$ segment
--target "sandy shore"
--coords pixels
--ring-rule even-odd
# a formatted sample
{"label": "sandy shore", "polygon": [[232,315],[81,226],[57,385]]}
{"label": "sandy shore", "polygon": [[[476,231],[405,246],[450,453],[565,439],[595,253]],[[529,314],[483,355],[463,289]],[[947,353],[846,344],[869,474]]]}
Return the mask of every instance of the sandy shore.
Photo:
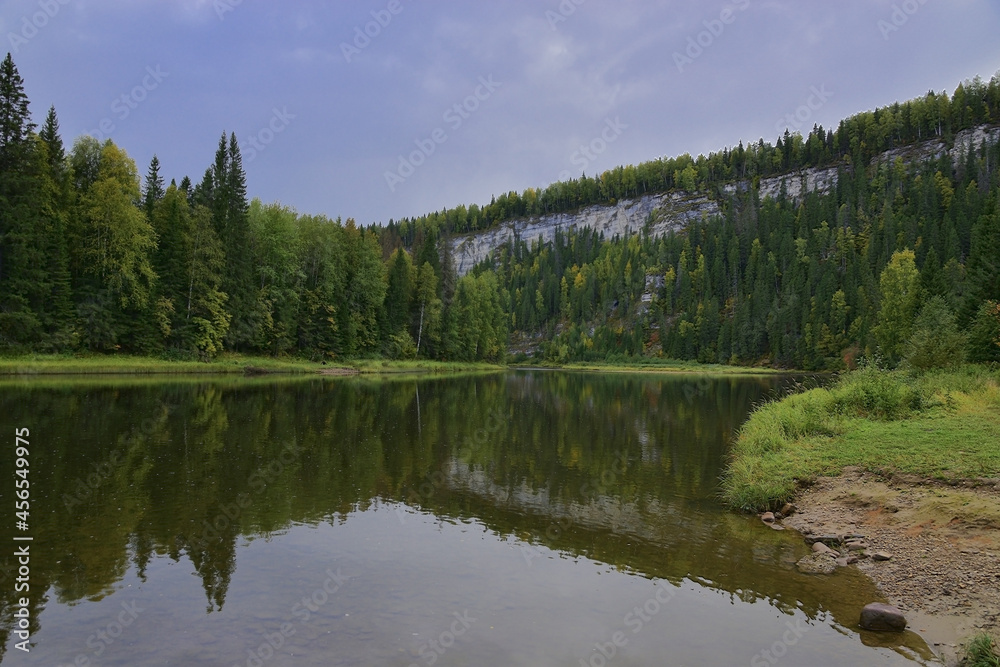
{"label": "sandy shore", "polygon": [[983,631],[1000,638],[1000,480],[980,480],[957,486],[916,479],[878,477],[848,468],[840,478],[822,478],[799,494],[795,502],[797,512],[783,520],[784,525],[807,534],[864,534],[869,545],[868,553],[886,552],[892,559],[878,563],[867,557],[855,565],[868,575],[891,603],[904,611],[910,629],[920,634],[947,665],[957,665],[965,641]]}

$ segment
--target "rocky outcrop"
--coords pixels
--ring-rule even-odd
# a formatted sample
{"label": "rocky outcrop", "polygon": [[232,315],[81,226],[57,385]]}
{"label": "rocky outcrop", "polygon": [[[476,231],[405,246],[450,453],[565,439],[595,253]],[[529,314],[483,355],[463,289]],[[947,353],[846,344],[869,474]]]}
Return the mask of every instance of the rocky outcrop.
{"label": "rocky outcrop", "polygon": [[[624,237],[646,230],[654,238],[682,229],[691,221],[720,214],[719,203],[705,194],[675,191],[668,193],[649,194],[635,199],[624,199],[613,205],[593,205],[575,212],[551,214],[508,221],[488,230],[451,237],[453,257],[458,274],[463,275],[501,246],[517,238],[530,244],[541,238],[545,243],[553,240],[557,230],[595,229],[609,239],[617,235]],[[957,165],[971,147],[1000,140],[1000,127],[980,126],[957,133],[950,148],[942,139],[936,138],[924,142],[886,151],[872,160],[873,166],[902,158],[906,163],[939,158],[947,152]],[[793,202],[812,192],[823,194],[831,192],[837,183],[839,167],[805,169],[784,175],[761,179],[758,186],[760,198],[777,198],[783,191]],[[723,194],[731,195],[748,190],[751,184],[744,180],[722,186]]]}
{"label": "rocky outcrop", "polygon": [[451,241],[456,269],[459,275],[464,275],[476,264],[486,259],[493,250],[517,238],[529,244],[541,238],[545,243],[553,240],[557,230],[594,229],[609,239],[618,236],[626,237],[647,229],[652,236],[659,236],[681,229],[691,221],[719,214],[719,204],[705,195],[679,192],[646,195],[640,198],[621,200],[614,206],[600,205],[591,206],[574,213],[561,213],[508,221],[488,230],[454,237]]}
{"label": "rocky outcrop", "polygon": [[864,630],[901,632],[905,630],[907,622],[902,612],[894,606],[882,603],[870,603],[863,608],[860,618],[860,627]]}

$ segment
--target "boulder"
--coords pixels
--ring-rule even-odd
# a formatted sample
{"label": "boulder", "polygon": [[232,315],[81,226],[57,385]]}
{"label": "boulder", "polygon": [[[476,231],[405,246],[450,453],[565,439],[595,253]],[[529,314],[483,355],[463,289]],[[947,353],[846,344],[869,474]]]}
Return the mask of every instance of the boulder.
{"label": "boulder", "polygon": [[835,556],[839,556],[839,553],[832,549],[824,543],[820,542],[817,542],[812,545],[812,549],[813,553],[826,553],[831,554]]}
{"label": "boulder", "polygon": [[780,510],[781,514],[786,517],[791,516],[796,510],[795,506],[789,503],[785,503]]}
{"label": "boulder", "polygon": [[892,558],[891,554],[884,552],[876,552],[871,555],[872,560],[877,561],[887,561]]}
{"label": "boulder", "polygon": [[828,553],[813,553],[802,558],[796,564],[797,569],[801,572],[807,574],[832,574],[837,568],[837,564],[832,554]]}
{"label": "boulder", "polygon": [[872,603],[865,606],[861,612],[860,621],[861,628],[866,630],[900,632],[905,630],[907,623],[903,613],[894,606],[882,603]]}
{"label": "boulder", "polygon": [[770,512],[765,512],[760,515],[761,520],[766,523],[771,523],[775,521],[775,517],[774,513]]}

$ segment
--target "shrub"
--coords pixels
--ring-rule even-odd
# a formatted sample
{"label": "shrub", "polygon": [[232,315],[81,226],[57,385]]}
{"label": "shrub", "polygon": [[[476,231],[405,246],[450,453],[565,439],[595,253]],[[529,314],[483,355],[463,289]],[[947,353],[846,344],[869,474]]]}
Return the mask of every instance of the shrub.
{"label": "shrub", "polygon": [[913,331],[904,348],[904,361],[908,366],[920,370],[935,368],[947,368],[959,365],[964,362],[967,337],[957,327],[954,315],[943,298],[935,295],[921,309],[914,323]]}

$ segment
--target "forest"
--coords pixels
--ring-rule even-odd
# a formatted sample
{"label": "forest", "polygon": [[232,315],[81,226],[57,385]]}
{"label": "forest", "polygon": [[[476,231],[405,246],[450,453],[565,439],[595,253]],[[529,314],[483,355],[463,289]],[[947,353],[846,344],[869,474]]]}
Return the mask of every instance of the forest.
{"label": "forest", "polygon": [[[494,198],[488,206],[461,206],[415,218],[365,226],[250,198],[237,137],[223,132],[212,161],[197,184],[187,176],[167,183],[155,155],[143,175],[122,147],[83,135],[66,148],[52,107],[39,128],[33,121],[23,82],[9,53],[0,67],[0,353],[123,353],[206,360],[226,351],[331,360],[364,357],[470,360],[615,360],[625,357],[654,357],[815,369],[851,367],[860,356],[924,366],[1000,359],[1000,144],[972,145],[960,159],[876,160],[884,151],[934,139],[950,144],[959,131],[1000,122],[1000,77],[962,82],[952,95],[937,93],[851,117],[832,130],[816,127],[805,137],[787,132],[773,145],[763,141],[702,156],[662,159]],[[452,236],[488,228],[500,222],[676,189],[704,192],[719,202],[722,213],[669,236],[606,239],[587,229],[560,234],[550,243],[518,238],[465,276],[457,276],[450,252]],[[761,199],[757,188],[760,178],[820,165],[839,171],[835,189],[794,200],[783,193]]]}

